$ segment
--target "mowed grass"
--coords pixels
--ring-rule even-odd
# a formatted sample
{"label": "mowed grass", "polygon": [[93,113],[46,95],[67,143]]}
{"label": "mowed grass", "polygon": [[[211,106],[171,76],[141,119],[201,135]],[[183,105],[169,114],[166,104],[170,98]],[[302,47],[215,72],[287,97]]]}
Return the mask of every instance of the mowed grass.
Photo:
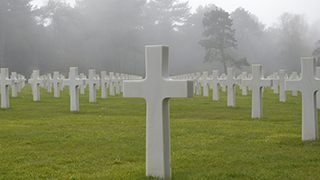
{"label": "mowed grass", "polygon": [[[123,98],[122,95],[110,96],[106,99],[101,99],[97,90],[97,103],[89,103],[89,96],[87,91],[85,95],[80,95],[80,112],[70,112],[69,93],[66,87],[59,98],[55,98],[45,90],[41,88],[41,102],[33,102],[30,86],[28,84],[16,98],[10,98],[10,109],[0,109],[0,179],[127,179],[155,179],[145,176],[146,106],[145,100],[141,98]],[[241,90],[237,89],[236,94],[236,107],[227,107],[227,94],[220,91],[220,102],[212,101],[212,89],[209,97],[197,96],[193,98],[176,98],[170,100],[171,150],[171,157],[172,179],[293,179],[320,179],[320,141],[301,141],[301,93],[295,98],[287,91],[287,103],[279,102],[279,95],[273,93],[270,88],[265,88],[263,100],[263,119],[251,119],[251,92],[246,96],[241,96]]]}

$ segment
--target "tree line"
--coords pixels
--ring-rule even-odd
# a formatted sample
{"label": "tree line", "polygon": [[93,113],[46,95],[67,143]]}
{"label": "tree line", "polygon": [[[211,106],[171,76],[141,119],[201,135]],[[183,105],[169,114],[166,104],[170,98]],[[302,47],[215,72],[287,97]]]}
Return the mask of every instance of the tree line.
{"label": "tree line", "polygon": [[82,71],[87,71],[90,67],[99,71],[103,70],[140,75],[144,75],[144,45],[164,44],[170,46],[170,75],[189,73],[198,71],[218,69],[223,73],[227,67],[233,67],[251,72],[249,65],[256,63],[262,64],[267,73],[271,73],[285,67],[289,71],[300,71],[300,58],[304,56],[311,56],[320,57],[320,19],[317,23],[309,24],[306,17],[302,15],[284,12],[279,18],[278,23],[268,28],[253,14],[241,7],[229,13],[214,4],[199,7],[193,13],[187,2],[181,2],[177,0],[78,0],[73,7],[63,1],[51,0],[41,8],[32,4],[32,0],[1,0],[0,5],[0,67],[6,67],[23,74],[30,75],[32,70],[37,69],[44,73],[56,70],[66,73],[71,66],[77,66]]}

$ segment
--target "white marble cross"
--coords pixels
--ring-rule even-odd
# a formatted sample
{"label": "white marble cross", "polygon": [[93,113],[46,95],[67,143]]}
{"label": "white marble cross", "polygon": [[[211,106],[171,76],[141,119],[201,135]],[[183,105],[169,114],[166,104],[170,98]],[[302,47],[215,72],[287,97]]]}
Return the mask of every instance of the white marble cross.
{"label": "white marble cross", "polygon": [[217,70],[213,70],[212,73],[212,79],[209,79],[208,82],[210,86],[211,89],[213,89],[213,100],[215,101],[219,101],[219,82],[220,84],[219,75],[219,71]]}
{"label": "white marble cross", "polygon": [[47,76],[46,84],[47,88],[47,93],[52,93],[52,77],[50,73],[48,73]]}
{"label": "white marble cross", "polygon": [[240,80],[235,78],[234,68],[228,68],[227,71],[227,78],[225,79],[220,79],[220,84],[227,86],[228,91],[227,94],[228,97],[226,98],[228,99],[227,106],[235,106],[235,86],[237,83],[238,85]]}
{"label": "white marble cross", "polygon": [[16,72],[11,72],[11,74],[10,79],[12,80],[11,89],[12,93],[12,97],[17,97],[17,94],[19,87],[20,80],[18,79],[17,74]]}
{"label": "white marble cross", "polygon": [[67,86],[69,86],[70,102],[70,111],[79,111],[79,86],[83,85],[85,84],[85,80],[80,79],[78,75],[78,67],[70,67],[69,78],[70,79],[63,79],[63,84]]}
{"label": "white marble cross", "polygon": [[[247,86],[246,86],[243,84],[241,84],[242,90],[242,95],[246,96],[247,94]],[[242,72],[242,80],[244,80],[248,79],[247,72]]]}
{"label": "white marble cross", "polygon": [[[220,77],[220,80],[227,80],[227,75],[224,73],[222,73]],[[226,85],[220,84],[222,88],[222,92],[226,92]]]}
{"label": "white marble cross", "polygon": [[272,84],[272,80],[270,79],[264,79],[262,72],[262,65],[252,65],[252,78],[250,79],[243,79],[242,82],[243,85],[252,87],[252,118],[262,118],[263,114],[262,105],[262,96],[263,92],[262,91],[262,87],[270,87]]}
{"label": "white marble cross", "polygon": [[89,72],[89,76],[87,80],[86,79],[86,83],[89,87],[89,102],[96,102],[96,89],[100,81],[100,80],[96,78],[96,73],[95,69],[90,69]]}
{"label": "white marble cross", "polygon": [[31,79],[28,80],[28,83],[31,84],[32,87],[33,101],[40,101],[40,84],[43,83],[43,79],[41,79],[39,75],[40,75],[40,71],[38,70],[33,70],[32,76]]}
{"label": "white marble cross", "polygon": [[107,97],[107,93],[108,85],[110,84],[110,80],[108,76],[107,77],[107,72],[105,71],[101,71],[101,97],[102,99],[106,99]]}
{"label": "white marble cross", "polygon": [[121,80],[120,87],[122,94],[123,92],[123,83],[125,79],[125,74],[121,73],[120,76],[120,82]]}
{"label": "white marble cross", "polygon": [[208,95],[209,97],[208,88],[208,73],[209,72],[205,71],[204,70],[202,78],[199,79],[199,81],[201,85],[203,88],[203,96],[207,97]]}
{"label": "white marble cross", "polygon": [[109,94],[112,96],[115,96],[114,87],[115,83],[114,79],[115,81],[114,72],[109,72],[110,84],[109,90]]}
{"label": "white marble cross", "polygon": [[[317,100],[317,109],[320,109],[320,92],[319,90],[316,94]],[[319,80],[320,78],[320,67],[316,67],[316,76]]]}
{"label": "white marble cross", "polygon": [[62,80],[60,78],[60,73],[58,71],[54,71],[53,79],[51,79],[51,83],[53,84],[54,92],[54,96],[55,98],[59,98],[60,96],[60,87],[62,83]]}
{"label": "white marble cross", "polygon": [[120,75],[121,74],[117,73],[115,75],[114,81],[116,88],[116,94],[120,94],[120,86],[121,82]]}
{"label": "white marble cross", "polygon": [[279,72],[279,84],[280,88],[279,95],[279,101],[282,102],[286,102],[286,91],[284,86],[286,78],[285,75],[285,71],[284,69],[280,69]]}
{"label": "white marble cross", "polygon": [[201,73],[200,72],[196,72],[196,75],[194,79],[194,86],[196,89],[196,95],[201,95],[201,88],[199,80],[201,75]]}
{"label": "white marble cross", "polygon": [[272,80],[272,87],[274,91],[274,94],[279,94],[279,87],[280,81],[279,80],[279,76],[277,72],[276,71],[273,75]]}
{"label": "white marble cross", "polygon": [[146,78],[143,80],[124,81],[124,97],[142,97],[146,100],[147,106],[147,115],[146,160],[146,175],[161,178],[171,179],[170,138],[169,99],[175,97],[193,97],[193,82],[185,80],[174,80],[170,79],[168,69],[169,61],[168,46],[146,46]]}
{"label": "white marble cross", "polygon": [[[290,80],[298,80],[299,78],[298,74],[296,73],[298,72],[292,72],[291,77],[290,75]],[[297,96],[298,95],[297,90],[293,90],[292,92],[292,96]]]}
{"label": "white marble cross", "polygon": [[315,94],[320,88],[320,79],[316,78],[316,66],[315,68],[316,58],[301,58],[301,70],[302,74],[301,79],[297,80],[285,80],[285,89],[288,91],[297,90],[302,93],[302,140],[318,140],[318,129],[317,114],[316,99]]}
{"label": "white marble cross", "polygon": [[7,68],[1,68],[0,82],[0,86],[1,90],[0,89],[1,95],[1,108],[9,108],[9,86],[11,86],[13,82],[13,81],[9,79],[9,69]]}
{"label": "white marble cross", "polygon": [[[85,85],[81,85],[80,88],[80,94],[85,94],[86,83]],[[87,79],[87,77],[83,74],[85,73],[80,73],[79,77],[81,77],[79,78],[86,81]]]}

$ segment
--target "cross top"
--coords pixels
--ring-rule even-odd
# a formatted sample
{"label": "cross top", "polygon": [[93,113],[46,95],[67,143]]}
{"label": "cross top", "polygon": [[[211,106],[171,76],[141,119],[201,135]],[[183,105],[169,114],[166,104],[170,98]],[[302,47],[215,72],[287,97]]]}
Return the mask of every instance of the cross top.
{"label": "cross top", "polygon": [[169,64],[168,47],[165,47],[163,48],[167,50],[159,51],[156,47],[158,46],[147,46],[148,50],[146,53],[146,59],[151,56],[158,57],[162,59],[162,61],[147,61],[146,64],[146,79],[158,79],[160,80],[161,78],[165,79],[169,79],[169,74],[168,70]]}

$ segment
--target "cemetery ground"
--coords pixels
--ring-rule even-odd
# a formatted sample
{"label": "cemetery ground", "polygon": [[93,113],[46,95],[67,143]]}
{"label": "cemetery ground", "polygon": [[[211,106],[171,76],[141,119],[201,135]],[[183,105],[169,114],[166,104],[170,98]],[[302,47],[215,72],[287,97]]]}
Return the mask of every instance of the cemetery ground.
{"label": "cemetery ground", "polygon": [[[61,94],[59,98],[55,98],[45,90],[41,88],[41,102],[32,102],[31,88],[28,84],[16,98],[10,97],[10,109],[0,109],[0,179],[156,179],[145,176],[146,110],[145,100],[141,98],[125,98],[120,95],[110,96],[106,99],[100,99],[100,91],[97,91],[97,103],[89,103],[88,87],[84,95],[80,94],[80,112],[70,112],[69,92],[67,86]],[[263,100],[263,119],[251,119],[251,90],[246,97],[241,95],[241,90],[236,89],[236,107],[227,107],[227,97],[226,92],[220,92],[220,102],[212,101],[212,89],[208,97],[195,95],[195,98],[174,98],[170,100],[171,163],[172,173],[172,179],[310,179],[320,179],[320,141],[301,141],[301,92],[296,98],[287,91],[287,103],[279,102],[279,95],[269,88],[265,88]]]}

